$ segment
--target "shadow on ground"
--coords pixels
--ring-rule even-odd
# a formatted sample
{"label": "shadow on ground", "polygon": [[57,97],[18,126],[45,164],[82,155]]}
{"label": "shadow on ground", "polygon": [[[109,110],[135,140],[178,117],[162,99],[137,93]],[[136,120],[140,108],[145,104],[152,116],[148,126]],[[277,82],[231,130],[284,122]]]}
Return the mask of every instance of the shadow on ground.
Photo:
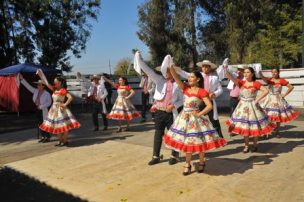
{"label": "shadow on ground", "polygon": [[[235,148],[218,151],[214,151],[206,154],[206,157],[208,157],[204,173],[208,175],[222,176],[236,174],[234,173],[242,174],[251,169],[253,169],[254,165],[262,166],[270,164],[273,160],[275,158],[284,153],[292,152],[293,149],[300,146],[304,146],[304,140],[300,141],[289,141],[285,143],[274,143],[268,142],[264,143],[260,143],[258,147],[258,152],[254,153],[242,154],[245,156],[251,155],[245,159],[229,157],[223,158],[223,156],[227,156],[239,153],[242,153],[243,147],[244,146],[240,146]],[[198,155],[194,155],[192,159],[194,161],[198,161]],[[181,157],[181,164],[185,163],[185,157]],[[194,162],[194,166],[197,170],[198,162]],[[167,162],[168,159],[160,161],[162,163]]]}
{"label": "shadow on ground", "polygon": [[84,200],[72,195],[53,188],[30,177],[17,171],[7,167],[3,167],[5,168],[0,169],[0,185],[1,201],[10,202],[23,201],[42,202],[40,201],[47,202],[68,202],[66,201],[73,202],[82,202],[86,200]]}
{"label": "shadow on ground", "polygon": [[68,147],[76,147],[87,146],[95,144],[99,144],[104,143],[108,141],[123,140],[128,139],[126,138],[131,137],[134,135],[119,135],[121,136],[116,136],[100,137],[96,137],[96,136],[88,138],[80,138],[74,139],[74,140],[70,142]]}

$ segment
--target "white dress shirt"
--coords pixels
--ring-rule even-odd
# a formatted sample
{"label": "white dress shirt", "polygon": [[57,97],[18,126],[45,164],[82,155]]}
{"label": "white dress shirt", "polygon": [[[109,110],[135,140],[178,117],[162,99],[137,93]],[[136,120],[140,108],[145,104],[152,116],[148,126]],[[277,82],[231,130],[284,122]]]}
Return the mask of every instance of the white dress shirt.
{"label": "white dress shirt", "polygon": [[104,114],[107,114],[106,106],[104,100],[107,97],[108,93],[105,87],[104,83],[101,83],[97,85],[93,82],[92,82],[90,87],[88,91],[88,97],[92,96],[94,92],[94,88],[95,86],[97,87],[96,98],[97,100],[101,100],[102,108]]}
{"label": "white dress shirt", "polygon": [[[155,92],[153,98],[156,100],[161,100],[165,97],[167,85],[166,82],[168,81],[162,76],[157,74],[150,68],[141,60],[140,61],[139,59],[138,64],[142,71],[146,73],[153,83],[155,83]],[[175,119],[178,114],[177,109],[183,105],[183,101],[184,101],[182,92],[176,83],[175,81],[173,85],[172,96],[172,105],[174,105],[175,109],[174,107],[173,112],[174,117]]]}
{"label": "white dress shirt", "polygon": [[[48,106],[49,108],[52,103],[52,99],[51,96],[49,92],[45,90],[42,91],[44,92],[40,95],[40,99],[39,101],[40,105],[38,106],[37,107],[42,110],[43,114],[43,119],[45,120],[47,118],[48,112]],[[33,93],[33,95],[32,99],[35,104],[39,91],[38,89],[33,87],[24,79],[22,79],[21,82],[25,87],[28,90],[32,93]]]}

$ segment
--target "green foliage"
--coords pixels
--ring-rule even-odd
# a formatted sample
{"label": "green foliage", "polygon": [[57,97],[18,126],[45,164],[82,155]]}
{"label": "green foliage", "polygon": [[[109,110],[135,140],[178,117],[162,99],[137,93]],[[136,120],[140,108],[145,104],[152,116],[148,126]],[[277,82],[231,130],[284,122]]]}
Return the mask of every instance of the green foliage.
{"label": "green foliage", "polygon": [[0,2],[0,66],[2,67],[23,61],[37,63],[50,67],[58,67],[65,71],[69,71],[72,67],[69,62],[71,54],[79,59],[81,52],[85,50],[87,41],[90,36],[91,25],[89,23],[90,18],[96,20],[100,4],[100,0],[81,0],[69,1],[49,0],[47,1],[39,0],[17,1],[11,0],[5,0]]}
{"label": "green foliage", "polygon": [[124,59],[119,60],[115,68],[115,70],[114,74],[120,76],[124,76],[129,75],[134,76],[138,75],[137,74],[133,67],[132,69],[132,64],[131,59],[127,58],[122,58]]}
{"label": "green foliage", "polygon": [[160,65],[165,55],[169,54],[174,55],[175,62],[176,62],[180,65],[188,67],[189,63],[195,63],[198,56],[198,50],[197,33],[198,29],[201,25],[199,20],[197,8],[198,10],[197,0],[151,0],[146,2],[140,6],[138,11],[139,19],[138,23],[139,27],[138,35],[140,40],[142,40],[150,49],[151,58],[152,62],[152,66],[156,66]]}
{"label": "green foliage", "polygon": [[[295,67],[300,66],[301,48],[301,22],[301,10],[297,8],[293,8],[290,4],[282,4],[280,5],[273,5],[272,9],[267,12],[262,20],[260,21],[261,27],[255,39],[249,45],[246,57],[245,58],[245,62],[249,62],[260,61],[264,65],[269,68],[277,66],[282,67]],[[276,16],[275,18],[272,16]]]}
{"label": "green foliage", "polygon": [[159,65],[163,57],[167,54],[171,54],[179,65],[187,67],[201,59],[208,59],[220,65],[224,57],[230,57],[232,63],[249,63],[258,62],[267,67],[277,66],[286,67],[301,67],[301,8],[298,0],[250,0],[252,1],[242,0],[237,1],[229,0],[224,1],[212,0],[149,0],[139,7],[139,25],[140,29],[138,33],[140,39],[150,48],[153,66]]}

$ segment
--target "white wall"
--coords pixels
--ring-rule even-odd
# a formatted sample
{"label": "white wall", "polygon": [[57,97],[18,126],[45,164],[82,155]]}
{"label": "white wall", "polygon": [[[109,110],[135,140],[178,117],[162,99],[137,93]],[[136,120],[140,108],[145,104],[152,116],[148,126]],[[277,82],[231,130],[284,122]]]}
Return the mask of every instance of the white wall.
{"label": "white wall", "polygon": [[[304,67],[299,69],[287,69],[281,70],[281,77],[286,79],[294,86],[294,90],[287,96],[286,100],[292,105],[296,107],[304,108]],[[74,96],[73,104],[81,104],[83,101],[82,97],[85,96],[90,85],[90,81],[81,79],[67,79],[68,88],[69,92]],[[140,79],[137,77],[129,77],[128,80],[131,86],[135,90],[136,94],[132,99],[133,104],[137,105],[141,105],[141,89],[138,87]],[[228,82],[224,80],[222,83],[223,89],[223,94],[217,98],[217,102],[219,107],[229,107],[229,92],[226,87]],[[271,70],[263,70],[264,76],[271,77]],[[115,101],[117,94],[113,89],[112,100]],[[285,92],[287,88],[285,86],[282,91]]]}

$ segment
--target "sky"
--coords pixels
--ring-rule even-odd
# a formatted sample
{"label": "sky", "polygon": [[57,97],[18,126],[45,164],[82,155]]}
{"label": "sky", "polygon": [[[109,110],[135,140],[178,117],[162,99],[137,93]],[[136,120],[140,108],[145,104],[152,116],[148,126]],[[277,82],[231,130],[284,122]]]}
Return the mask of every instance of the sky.
{"label": "sky", "polygon": [[138,30],[137,21],[138,23],[138,14],[137,10],[138,6],[142,4],[145,0],[101,0],[101,7],[98,18],[98,22],[92,22],[92,28],[91,37],[88,41],[86,50],[82,53],[82,57],[79,59],[72,57],[71,64],[74,66],[71,74],[75,74],[76,72],[80,72],[84,74],[90,73],[91,74],[105,72],[109,73],[109,59],[111,64],[112,74],[118,61],[123,58],[131,58],[133,61],[132,49],[136,48],[141,51],[144,58],[148,56],[148,48],[143,42],[139,40],[136,33]]}

